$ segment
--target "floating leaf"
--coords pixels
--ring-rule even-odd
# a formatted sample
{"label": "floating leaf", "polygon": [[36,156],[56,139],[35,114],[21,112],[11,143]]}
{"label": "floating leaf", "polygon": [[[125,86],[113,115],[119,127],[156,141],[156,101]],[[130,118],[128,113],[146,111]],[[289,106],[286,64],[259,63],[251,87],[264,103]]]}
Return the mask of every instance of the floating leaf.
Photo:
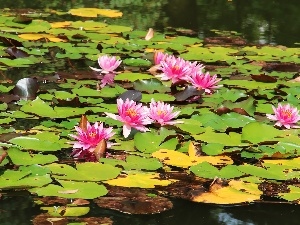
{"label": "floating leaf", "polygon": [[238,166],[232,165],[228,165],[219,170],[219,169],[211,165],[210,163],[206,162],[202,162],[202,163],[195,165],[194,165],[190,167],[190,171],[194,173],[196,175],[203,178],[207,178],[214,179],[215,177],[227,179],[240,177],[244,175],[244,173],[238,170]]}
{"label": "floating leaf", "polygon": [[162,167],[162,166],[161,162],[154,158],[146,158],[138,156],[130,155],[126,158],[126,162],[128,163],[123,164],[124,169],[127,170],[133,170],[131,169],[140,170],[156,170]]}
{"label": "floating leaf", "polygon": [[56,156],[48,154],[48,155],[39,154],[35,154],[27,152],[22,151],[17,148],[13,147],[10,147],[7,152],[12,162],[16,165],[25,165],[42,164],[40,165],[51,163],[57,161],[58,161],[58,158]]}
{"label": "floating leaf", "polygon": [[131,187],[150,188],[154,188],[157,186],[167,186],[176,180],[170,180],[172,179],[165,180],[161,179],[158,173],[142,172],[132,172],[122,177],[111,180],[104,182],[110,185],[126,187]]}
{"label": "floating leaf", "polygon": [[73,9],[69,10],[69,13],[76,16],[85,17],[96,17],[99,15],[107,17],[122,17],[122,12],[121,12],[117,10],[106,9],[92,8],[76,8],[78,9]]}
{"label": "floating leaf", "polygon": [[56,151],[61,150],[62,146],[58,143],[57,142],[53,142],[46,140],[41,140],[37,138],[33,137],[23,136],[19,137],[17,137],[12,139],[11,138],[9,142],[13,144],[17,145],[24,149],[30,150],[43,151]]}
{"label": "floating leaf", "polygon": [[218,204],[234,204],[247,202],[251,202],[259,200],[262,193],[258,190],[258,185],[256,184],[252,184],[240,181],[235,181],[233,180],[229,182],[229,186],[225,187],[222,187],[214,189],[210,192],[201,193],[200,195],[196,196],[194,196],[192,200],[196,202],[200,202]]}
{"label": "floating leaf", "polygon": [[248,124],[242,129],[242,134],[241,139],[244,140],[248,141],[255,144],[266,141],[270,141],[274,140],[275,137],[282,135],[282,131],[279,130],[269,125],[257,122],[253,122]]}
{"label": "floating leaf", "polygon": [[148,79],[144,79],[140,78],[133,83],[134,89],[140,91],[150,93],[158,92],[162,93],[169,92],[170,90],[170,88],[164,85],[160,80],[154,78]]}
{"label": "floating leaf", "polygon": [[[30,193],[35,193],[40,196],[56,196],[60,197],[73,199],[76,198],[93,199],[107,194],[108,192],[104,185],[100,185],[96,183],[92,182],[79,182],[69,181],[57,180],[61,185],[62,186],[58,185],[50,184],[44,187],[29,189]],[[69,191],[71,190],[79,190],[75,193],[59,193],[62,192]]]}
{"label": "floating leaf", "polygon": [[[91,162],[87,162],[83,163],[80,163],[76,164],[76,168],[74,168],[68,165],[64,164],[50,164],[45,167],[48,168],[56,175],[53,176],[57,179],[71,180],[78,181],[100,181],[105,180],[112,179],[116,177],[120,174],[121,170],[121,169],[112,166],[107,164],[103,164]],[[91,171],[95,171],[92,174]]]}
{"label": "floating leaf", "polygon": [[159,149],[161,150],[152,153],[152,156],[157,158],[161,160],[164,164],[180,167],[186,168],[190,166],[195,165],[202,162],[207,162],[211,163],[215,165],[221,165],[232,164],[233,162],[230,157],[226,156],[205,156],[191,157],[183,153],[177,151],[165,149]]}

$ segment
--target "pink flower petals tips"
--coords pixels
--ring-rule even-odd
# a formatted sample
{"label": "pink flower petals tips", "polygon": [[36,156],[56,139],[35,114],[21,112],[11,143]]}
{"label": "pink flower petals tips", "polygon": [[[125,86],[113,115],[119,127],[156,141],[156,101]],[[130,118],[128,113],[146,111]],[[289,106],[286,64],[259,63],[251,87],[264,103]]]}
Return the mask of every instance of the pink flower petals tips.
{"label": "pink flower petals tips", "polygon": [[215,89],[221,87],[221,85],[216,85],[220,80],[221,82],[221,78],[217,78],[217,75],[215,75],[211,76],[208,71],[205,74],[201,72],[196,72],[198,73],[193,73],[191,76],[186,78],[187,81],[191,82],[192,85],[196,88],[200,90],[204,89],[205,93],[209,93],[208,94],[212,93],[213,89]]}
{"label": "pink flower petals tips", "polygon": [[[77,135],[70,134],[69,136],[70,136],[77,140],[74,144],[73,146],[74,150],[73,149],[72,155],[76,158],[93,152],[94,151],[96,146],[103,140],[107,141],[109,139],[115,134],[112,130],[113,129],[112,127],[106,128],[103,127],[103,123],[98,124],[100,123],[96,122],[93,126],[88,121],[87,124],[86,130],[84,130],[78,126],[75,126],[75,130],[77,131]],[[107,148],[111,147],[111,143],[110,142],[106,142],[107,144]]]}
{"label": "pink flower petals tips", "polygon": [[154,99],[151,99],[150,108],[150,112],[149,117],[154,121],[160,124],[161,126],[166,125],[172,125],[178,123],[182,123],[182,121],[171,121],[172,119],[177,117],[179,115],[180,111],[173,112],[174,107],[172,106],[171,108],[170,104],[167,104],[159,101],[157,102],[156,103]]}
{"label": "pink flower petals tips", "polygon": [[278,104],[278,106],[276,109],[273,105],[272,107],[275,114],[276,115],[266,114],[267,118],[268,118],[271,120],[277,121],[275,124],[275,126],[283,126],[288,129],[293,128],[298,128],[300,127],[295,124],[300,120],[299,109],[298,111],[296,107],[289,106],[291,105],[289,104],[284,105]]}
{"label": "pink flower petals tips", "polygon": [[190,62],[186,61],[181,58],[176,58],[173,56],[169,56],[162,60],[160,61],[160,65],[159,69],[163,72],[162,74],[155,76],[161,78],[161,80],[171,80],[173,84],[181,80],[185,80],[185,77],[190,75],[190,72],[191,74],[193,68],[191,66]]}
{"label": "pink flower petals tips", "polygon": [[95,67],[90,67],[92,70],[103,73],[107,73],[114,72],[121,63],[122,61],[117,59],[115,56],[111,56],[103,55],[98,58],[98,63],[101,69],[93,68]]}
{"label": "pink flower petals tips", "polygon": [[126,139],[128,137],[130,133],[132,128],[134,128],[137,130],[144,132],[148,131],[150,130],[144,126],[152,123],[152,121],[149,117],[149,109],[141,104],[142,103],[138,104],[132,100],[126,99],[125,103],[122,99],[117,99],[117,104],[119,116],[111,113],[105,113],[107,116],[111,118],[119,121],[123,123],[123,135]]}

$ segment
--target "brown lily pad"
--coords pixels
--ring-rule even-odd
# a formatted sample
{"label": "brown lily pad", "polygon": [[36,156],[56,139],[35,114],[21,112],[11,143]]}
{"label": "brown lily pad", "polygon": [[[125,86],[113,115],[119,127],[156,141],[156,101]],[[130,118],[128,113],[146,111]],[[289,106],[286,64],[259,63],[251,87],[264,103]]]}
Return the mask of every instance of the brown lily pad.
{"label": "brown lily pad", "polygon": [[258,75],[251,75],[251,78],[256,81],[260,82],[269,83],[276,83],[277,81],[278,80],[274,77],[268,75],[262,74]]}
{"label": "brown lily pad", "polygon": [[162,212],[171,209],[173,206],[172,202],[167,198],[157,196],[153,194],[149,194],[146,190],[144,190],[137,188],[129,188],[125,189],[118,187],[112,187],[109,193],[110,196],[106,197],[101,197],[93,201],[100,207],[111,209],[130,214],[153,214]]}

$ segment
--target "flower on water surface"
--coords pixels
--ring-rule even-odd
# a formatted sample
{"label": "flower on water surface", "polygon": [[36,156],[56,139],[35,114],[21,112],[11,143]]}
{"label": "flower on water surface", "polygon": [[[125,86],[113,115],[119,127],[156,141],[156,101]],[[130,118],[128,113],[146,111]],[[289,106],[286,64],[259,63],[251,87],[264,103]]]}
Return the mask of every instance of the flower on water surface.
{"label": "flower on water surface", "polygon": [[212,93],[212,90],[218,88],[222,86],[220,85],[216,85],[218,82],[222,80],[221,78],[217,78],[217,75],[215,75],[211,76],[208,71],[205,74],[201,72],[196,72],[198,73],[194,73],[190,76],[185,79],[190,82],[196,88],[200,90],[204,89],[205,92],[209,94]]}
{"label": "flower on water surface", "polygon": [[124,102],[121,98],[117,99],[117,106],[119,115],[111,114],[113,113],[105,113],[107,116],[113,119],[118,120],[123,123],[123,135],[125,138],[129,136],[130,133],[132,128],[134,128],[137,130],[144,132],[148,131],[150,130],[144,126],[152,123],[152,121],[149,117],[149,110],[146,106],[142,106],[142,104],[136,104],[136,102],[127,98]]}
{"label": "flower on water surface", "polygon": [[122,60],[119,60],[114,56],[103,55],[98,58],[98,63],[101,69],[93,68],[95,67],[90,67],[92,70],[103,73],[109,73],[114,72],[117,67],[121,64]]}
{"label": "flower on water surface", "polygon": [[150,108],[150,112],[149,117],[154,121],[160,124],[161,126],[166,125],[172,125],[178,123],[182,123],[182,121],[171,121],[172,119],[177,117],[179,115],[180,111],[173,112],[174,107],[172,106],[171,108],[170,104],[165,103],[160,101],[156,102],[155,101],[154,99],[151,99]]}
{"label": "flower on water surface", "polygon": [[185,77],[190,75],[193,69],[190,62],[186,61],[180,57],[176,58],[173,56],[169,56],[164,59],[165,60],[160,61],[160,65],[159,69],[163,72],[162,74],[155,76],[157,77],[161,77],[161,80],[171,80],[173,84],[181,80],[185,80]]}
{"label": "flower on water surface", "polygon": [[290,104],[283,105],[279,104],[278,103],[278,107],[276,109],[273,105],[272,107],[275,114],[276,115],[266,114],[267,118],[268,118],[271,120],[278,121],[274,124],[277,126],[283,126],[287,128],[287,129],[294,128],[292,127],[296,128],[299,127],[295,125],[300,119],[299,110],[295,107],[290,106]]}
{"label": "flower on water surface", "polygon": [[[112,132],[112,127],[106,128],[103,127],[103,123],[98,124],[100,123],[96,122],[93,126],[87,120],[87,125],[85,130],[77,126],[75,126],[75,130],[77,131],[77,135],[70,134],[69,136],[70,136],[77,140],[74,144],[73,146],[74,150],[73,149],[72,155],[76,158],[85,158],[82,156],[87,155],[92,155],[93,152],[100,141],[104,140],[106,141],[112,137],[112,136],[116,133]],[[107,141],[107,148],[111,147],[111,143]]]}
{"label": "flower on water surface", "polygon": [[155,65],[158,65],[162,62],[160,61],[164,61],[166,58],[166,57],[170,56],[166,53],[160,52],[161,51],[156,51],[154,54],[154,61]]}

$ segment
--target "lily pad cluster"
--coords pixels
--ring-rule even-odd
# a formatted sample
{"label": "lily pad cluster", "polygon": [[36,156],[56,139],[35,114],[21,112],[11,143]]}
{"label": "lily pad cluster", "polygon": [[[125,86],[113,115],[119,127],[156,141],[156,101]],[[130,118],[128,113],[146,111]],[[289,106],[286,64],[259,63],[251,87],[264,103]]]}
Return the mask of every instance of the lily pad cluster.
{"label": "lily pad cluster", "polygon": [[[6,77],[0,85],[0,131],[1,135],[0,164],[0,192],[27,190],[50,216],[47,221],[64,220],[70,216],[80,216],[89,213],[89,206],[80,206],[83,200],[95,201],[99,206],[129,213],[158,213],[173,207],[168,197],[181,198],[196,202],[220,204],[233,204],[270,201],[299,204],[300,196],[299,184],[300,176],[299,170],[300,148],[299,128],[285,129],[267,118],[266,114],[274,114],[272,106],[289,103],[293,107],[300,109],[300,91],[298,73],[300,61],[299,48],[283,48],[279,46],[232,46],[206,45],[200,38],[180,36],[176,31],[161,33],[155,32],[153,38],[145,40],[146,31],[135,30],[131,27],[112,25],[94,20],[94,16],[122,16],[122,12],[96,9],[74,9],[69,12],[75,21],[47,21],[43,18],[32,18],[28,15],[17,19],[10,10],[0,17],[1,34],[0,39],[1,50],[0,67],[4,75],[9,75],[11,69],[27,75],[24,80]],[[162,51],[170,55],[179,55],[182,59],[203,64],[208,71],[222,78],[221,87],[209,94],[197,89],[189,89],[177,82],[176,87],[169,81],[161,80],[156,77],[160,70],[152,70],[154,51]],[[151,123],[148,132],[132,132],[126,139],[122,134],[122,122],[107,117],[105,113],[118,114],[117,99],[127,99],[146,105],[153,99],[169,104],[181,111],[177,118],[182,122],[161,127]],[[113,127],[115,135],[109,139],[113,144],[106,151],[105,157],[99,157],[95,163],[76,160],[71,156],[73,141],[69,134],[75,134],[74,126],[79,126],[83,114],[90,123],[102,122],[107,127]],[[88,68],[97,66],[97,59],[104,54],[113,55],[123,59],[112,84],[100,88],[99,81],[105,76]],[[136,203],[136,210],[124,207],[124,199],[120,199],[120,193],[137,202],[149,202],[151,198],[154,203],[147,203],[148,211]],[[89,16],[85,21],[77,20],[77,16]],[[39,215],[39,219],[43,220],[45,215]],[[55,202],[46,201],[51,197]],[[190,96],[198,96],[196,100]],[[70,203],[77,200],[77,204]]]}

